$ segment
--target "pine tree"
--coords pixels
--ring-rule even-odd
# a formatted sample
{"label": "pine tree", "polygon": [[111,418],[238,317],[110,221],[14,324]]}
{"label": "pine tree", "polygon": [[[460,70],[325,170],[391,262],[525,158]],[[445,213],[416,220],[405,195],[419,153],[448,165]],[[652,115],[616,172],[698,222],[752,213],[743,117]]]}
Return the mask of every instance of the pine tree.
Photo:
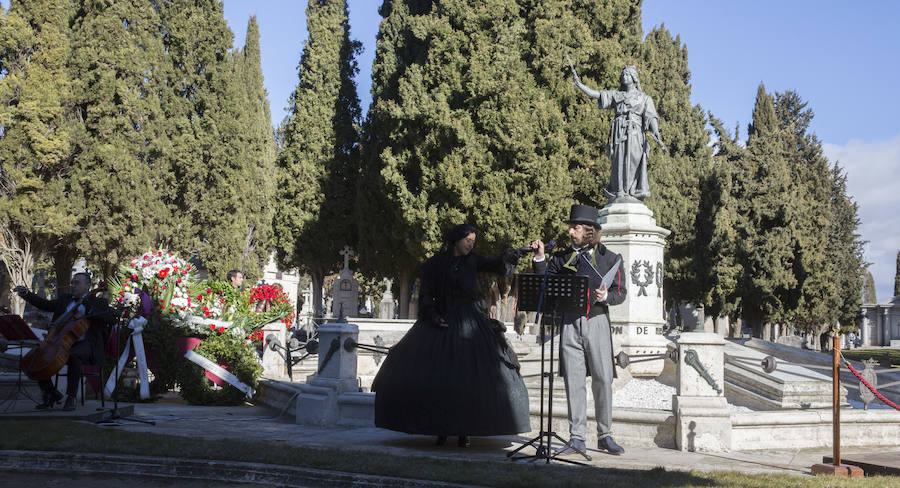
{"label": "pine tree", "polygon": [[862,296],[862,303],[868,304],[872,304],[877,303],[877,297],[876,288],[873,275],[868,271],[866,271],[863,281]]}
{"label": "pine tree", "polygon": [[81,205],[77,212],[81,229],[77,247],[99,270],[102,276],[109,277],[121,262],[157,243],[166,240],[170,232],[169,211],[161,194],[169,178],[169,167],[159,151],[166,145],[161,128],[164,119],[160,104],[166,69],[163,46],[159,38],[160,21],[153,6],[142,0],[107,3],[88,2],[81,7],[73,29],[72,54],[70,64],[75,102],[75,117],[83,121],[77,136],[77,152],[69,178],[72,194]]}
{"label": "pine tree", "polygon": [[660,130],[670,154],[655,151],[650,162],[649,176],[652,194],[645,202],[655,214],[658,224],[672,231],[666,243],[665,276],[666,301],[701,301],[697,264],[697,251],[706,241],[697,241],[696,221],[701,201],[701,183],[711,169],[712,152],[709,143],[709,132],[705,129],[706,117],[700,105],[692,106],[690,102],[691,87],[687,51],[678,38],[674,39],[663,25],[651,31],[643,42],[643,64],[646,67],[641,80],[645,91],[653,98],[660,118]]}
{"label": "pine tree", "polygon": [[301,56],[299,71],[299,82],[290,99],[290,115],[280,136],[281,151],[278,157],[278,204],[274,224],[276,255],[280,265],[299,268],[312,276],[314,293],[313,300],[315,313],[322,309],[321,290],[325,275],[334,269],[340,261],[338,251],[345,245],[355,245],[354,192],[359,172],[358,131],[360,108],[353,77],[358,70],[355,57],[361,48],[360,42],[350,40],[347,6],[345,0],[310,0],[306,11],[309,36]]}
{"label": "pine tree", "polygon": [[[10,287],[18,285],[30,286],[37,261],[65,245],[77,225],[73,209],[78,205],[66,196],[67,186],[64,176],[69,171],[74,152],[71,90],[71,81],[65,64],[70,53],[69,35],[70,5],[65,1],[42,2],[15,1],[8,12],[0,11],[0,98],[0,197],[0,257],[10,276]],[[23,303],[16,297],[12,302],[13,313],[21,313]],[[69,283],[66,275],[61,283]]]}

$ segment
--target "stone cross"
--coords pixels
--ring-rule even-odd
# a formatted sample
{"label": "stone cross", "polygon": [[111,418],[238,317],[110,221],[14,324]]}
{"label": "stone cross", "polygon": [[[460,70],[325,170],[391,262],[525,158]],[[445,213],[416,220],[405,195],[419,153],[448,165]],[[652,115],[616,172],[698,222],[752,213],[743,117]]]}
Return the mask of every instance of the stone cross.
{"label": "stone cross", "polygon": [[338,252],[343,256],[344,260],[344,265],[343,269],[349,269],[349,259],[355,254],[353,250],[347,245],[345,245],[342,251]]}

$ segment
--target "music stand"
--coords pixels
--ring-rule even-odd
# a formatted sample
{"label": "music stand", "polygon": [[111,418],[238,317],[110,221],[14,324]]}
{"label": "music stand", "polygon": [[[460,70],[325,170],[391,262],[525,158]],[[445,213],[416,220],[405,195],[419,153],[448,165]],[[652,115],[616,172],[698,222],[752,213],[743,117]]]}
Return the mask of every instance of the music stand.
{"label": "music stand", "polygon": [[39,338],[37,337],[21,316],[13,314],[0,315],[0,334],[11,344],[18,346],[19,354],[17,383],[15,388],[3,402],[11,402],[7,410],[17,402],[19,394],[37,404],[39,402],[32,398],[25,388],[22,379],[22,366],[23,348],[27,346],[36,347],[40,342]]}
{"label": "music stand", "polygon": [[[553,360],[555,331],[561,328],[563,314],[585,315],[588,307],[588,277],[575,275],[554,275],[546,274],[518,274],[518,311],[534,311],[540,314],[544,310],[550,310],[550,345],[549,372],[546,372],[545,349],[542,344],[541,354],[540,415],[539,434],[506,455],[514,460],[527,459],[545,459],[548,464],[553,459],[573,464],[584,464],[578,461],[560,458],[551,452],[551,442],[554,437],[566,445],[566,441],[552,430],[553,392]],[[547,417],[547,430],[544,430],[544,377],[549,378],[549,387]],[[533,446],[536,450],[535,455],[512,457],[527,446]],[[545,315],[541,315],[540,321],[543,336],[543,326],[548,322]],[[592,459],[584,452],[577,450],[588,461]]]}

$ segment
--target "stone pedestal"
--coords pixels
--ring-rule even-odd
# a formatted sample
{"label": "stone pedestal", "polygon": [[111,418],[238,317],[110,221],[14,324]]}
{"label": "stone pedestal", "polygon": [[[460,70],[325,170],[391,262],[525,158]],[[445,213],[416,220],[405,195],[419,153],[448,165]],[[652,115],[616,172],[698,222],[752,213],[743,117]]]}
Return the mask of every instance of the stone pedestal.
{"label": "stone pedestal", "polygon": [[676,370],[676,394],[673,398],[673,409],[676,419],[676,445],[679,450],[686,451],[717,452],[729,451],[731,447],[731,435],[732,427],[729,408],[724,393],[724,339],[713,333],[683,333],[677,341],[678,359]]}
{"label": "stone pedestal", "polygon": [[306,385],[301,385],[301,392],[298,396],[296,407],[296,423],[301,424],[326,425],[342,424],[359,425],[369,425],[373,423],[374,415],[369,397],[359,398],[359,381],[357,377],[357,348],[346,346],[348,340],[355,344],[358,337],[358,325],[337,322],[324,324],[318,328],[319,345],[318,356],[318,372],[308,377]]}
{"label": "stone pedestal", "polygon": [[[665,353],[668,342],[661,334],[664,324],[663,279],[665,239],[671,232],[657,225],[651,210],[638,200],[624,203],[620,202],[610,204],[600,210],[598,220],[601,226],[601,242],[608,248],[622,256],[627,285],[627,295],[624,303],[610,308],[614,347],[620,348],[630,355],[653,354]],[[664,359],[634,363],[629,367],[633,376],[656,376],[662,371]]]}
{"label": "stone pedestal", "polygon": [[[267,377],[281,379],[287,378],[287,369],[284,358],[281,355],[284,351],[276,351],[267,347],[263,347],[262,357],[263,373]],[[280,344],[286,345],[288,340],[288,331],[284,323],[280,321],[276,321],[265,325],[262,329],[264,337],[274,336]],[[264,340],[263,344],[267,343]]]}

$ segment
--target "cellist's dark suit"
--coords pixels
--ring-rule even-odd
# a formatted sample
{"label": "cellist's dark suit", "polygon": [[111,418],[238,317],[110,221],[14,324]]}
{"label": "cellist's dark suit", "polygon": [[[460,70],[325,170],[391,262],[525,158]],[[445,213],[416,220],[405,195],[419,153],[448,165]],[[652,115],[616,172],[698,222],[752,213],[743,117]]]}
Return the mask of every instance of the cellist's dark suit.
{"label": "cellist's dark suit", "polygon": [[[98,365],[102,361],[104,345],[110,329],[115,323],[117,318],[114,310],[109,307],[105,299],[87,296],[82,304],[85,308],[85,316],[91,317],[88,321],[90,325],[85,335],[71,346],[68,362],[66,394],[73,399],[76,395],[78,386],[82,376],[82,368],[83,364]],[[79,298],[69,294],[64,294],[53,300],[43,298],[31,292],[27,292],[22,295],[23,299],[40,310],[53,312],[52,321],[54,322],[68,311],[68,310]],[[56,396],[56,402],[61,399],[51,380],[38,381],[41,390],[45,395],[45,404],[48,396]]]}

